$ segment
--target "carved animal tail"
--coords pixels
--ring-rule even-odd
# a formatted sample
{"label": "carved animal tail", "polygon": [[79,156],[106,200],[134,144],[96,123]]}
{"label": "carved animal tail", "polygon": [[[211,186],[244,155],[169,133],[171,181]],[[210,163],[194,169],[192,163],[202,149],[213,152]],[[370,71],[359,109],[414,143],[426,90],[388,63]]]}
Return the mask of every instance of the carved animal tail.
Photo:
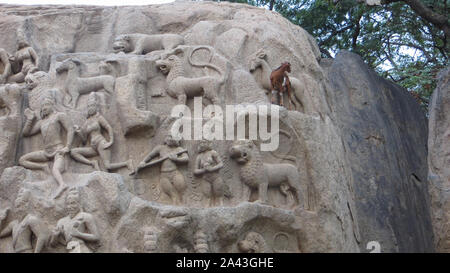
{"label": "carved animal tail", "polygon": [[[221,76],[221,78],[219,81],[220,85],[221,85],[225,82],[228,77],[229,72],[230,68],[228,63],[227,61],[226,67],[226,71],[222,72],[220,68],[215,65],[210,63],[214,55],[214,52],[212,52],[211,48],[207,46],[198,46],[193,49],[189,55],[188,60],[189,64],[196,67],[208,67],[212,69],[217,71]],[[197,63],[192,60],[192,55],[193,55],[195,51],[196,51],[200,49],[204,49],[209,50],[210,54],[208,62],[201,63]]]}

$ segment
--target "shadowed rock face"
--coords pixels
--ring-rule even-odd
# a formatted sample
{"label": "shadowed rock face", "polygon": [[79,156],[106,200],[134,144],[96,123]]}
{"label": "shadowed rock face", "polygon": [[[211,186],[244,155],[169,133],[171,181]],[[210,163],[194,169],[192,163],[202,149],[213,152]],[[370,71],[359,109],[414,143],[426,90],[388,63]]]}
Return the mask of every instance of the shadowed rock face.
{"label": "shadowed rock face", "polygon": [[331,91],[328,95],[334,121],[339,125],[345,149],[345,157],[351,168],[352,189],[361,237],[361,249],[365,248],[367,241],[380,241],[382,251],[397,252],[433,252],[432,228],[430,218],[430,201],[428,195],[427,170],[427,119],[416,101],[402,88],[380,77],[365,64],[359,56],[348,52],[341,52],[327,69],[331,87]]}
{"label": "shadowed rock face", "polygon": [[[12,151],[0,146],[3,161],[0,165],[0,217],[9,213],[4,222],[20,218],[14,210],[14,203],[19,191],[24,188],[30,191],[33,213],[53,226],[59,222],[78,223],[77,209],[68,219],[67,196],[74,192],[89,221],[84,228],[96,237],[95,242],[84,243],[77,241],[44,248],[43,252],[65,252],[70,244],[73,251],[118,252],[226,252],[249,251],[278,252],[368,252],[366,246],[369,241],[379,241],[382,252],[432,252],[433,248],[428,195],[426,154],[427,121],[419,106],[405,90],[377,76],[354,54],[343,52],[333,60],[320,60],[320,53],[314,39],[302,29],[271,11],[239,4],[204,2],[180,2],[171,4],[134,7],[24,6],[0,5],[0,47],[11,54],[16,51],[19,30],[39,57],[39,71],[32,75],[37,81],[28,90],[9,94],[2,103],[0,122],[11,124],[0,136],[14,145]],[[232,141],[213,141],[197,163],[199,141],[183,141],[178,148],[166,146],[165,139],[173,121],[169,115],[184,93],[170,94],[173,89],[196,93],[199,87],[214,87],[221,106],[239,104],[270,105],[270,93],[266,94],[268,74],[286,60],[291,64],[291,77],[297,104],[293,110],[280,109],[280,146],[275,152],[261,152],[257,142],[253,145],[251,156],[240,153],[250,161],[241,165],[231,155]],[[76,133],[73,147],[85,148],[95,142],[95,149],[105,147],[112,134],[114,138],[108,163],[94,150],[77,149],[64,157],[65,169],[61,177],[71,189],[52,199],[57,187],[53,174],[12,165],[25,155],[42,149],[44,141],[42,134],[22,138],[20,133],[31,115],[39,117],[41,102],[50,93],[57,113],[62,113],[82,131],[89,111],[98,110],[86,127],[98,128],[95,120],[104,118],[112,129],[112,133],[103,127],[103,136],[89,137],[86,145]],[[154,148],[164,155],[176,149],[184,159],[184,164],[164,163],[165,173],[160,164],[140,170],[137,176],[130,176],[127,167],[136,166]],[[267,204],[252,203],[260,197],[257,189],[249,192],[244,180],[263,173],[278,185],[267,188]],[[131,34],[129,41],[121,36],[121,43],[131,42],[136,52],[117,53],[117,36]],[[0,239],[0,252],[11,252],[11,238]],[[175,181],[182,185],[176,189],[161,188],[161,184]],[[211,164],[219,167],[209,173],[193,172]],[[209,201],[212,193],[223,198],[223,206]],[[82,163],[81,155],[97,160],[97,164]],[[193,111],[193,97],[186,97],[186,104]],[[177,206],[170,197],[171,189],[179,198]],[[170,66],[164,65],[171,58],[178,61]],[[79,103],[73,103],[74,95],[79,97]],[[16,90],[26,89],[23,82]],[[48,163],[52,166],[54,159],[49,156]],[[67,138],[63,133],[60,138],[64,143]],[[269,166],[284,166],[280,170]]]}
{"label": "shadowed rock face", "polygon": [[428,146],[429,150],[428,159],[428,179],[430,184],[431,204],[433,219],[433,226],[435,234],[435,240],[436,250],[440,252],[450,252],[450,83],[450,69],[448,68],[440,73],[437,87],[433,94],[429,109],[429,127]]}

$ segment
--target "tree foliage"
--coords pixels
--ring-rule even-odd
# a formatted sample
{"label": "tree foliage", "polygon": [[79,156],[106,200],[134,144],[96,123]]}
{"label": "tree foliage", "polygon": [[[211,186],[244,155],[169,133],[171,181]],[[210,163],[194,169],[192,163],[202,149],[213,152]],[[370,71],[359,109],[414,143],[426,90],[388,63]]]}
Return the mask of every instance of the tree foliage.
{"label": "tree foliage", "polygon": [[275,10],[294,23],[302,27],[316,38],[321,51],[324,57],[332,57],[340,50],[348,50],[358,54],[374,69],[382,76],[399,84],[411,91],[426,108],[430,96],[435,87],[437,73],[448,64],[450,49],[449,41],[450,37],[450,0],[382,0],[381,5],[369,6],[362,0],[239,0],[230,2],[240,2]]}

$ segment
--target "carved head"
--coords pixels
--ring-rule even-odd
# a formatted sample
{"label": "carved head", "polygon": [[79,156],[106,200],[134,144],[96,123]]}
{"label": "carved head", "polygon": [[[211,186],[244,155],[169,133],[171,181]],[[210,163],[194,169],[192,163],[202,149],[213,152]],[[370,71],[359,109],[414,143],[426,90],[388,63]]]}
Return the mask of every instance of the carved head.
{"label": "carved head", "polygon": [[41,107],[40,114],[41,119],[45,119],[47,117],[52,113],[55,111],[55,103],[53,98],[49,96],[46,97],[45,96],[41,103]]}
{"label": "carved head", "polygon": [[264,239],[261,234],[254,232],[248,232],[244,239],[238,242],[238,247],[241,252],[246,253],[261,253],[265,252],[266,244]]}
{"label": "carved head", "polygon": [[48,75],[46,72],[42,71],[37,71],[39,72],[30,73],[29,72],[25,78],[25,81],[27,89],[31,90],[33,89],[43,81],[45,80],[45,79]]}
{"label": "carved head", "polygon": [[80,64],[81,66],[81,61],[75,58],[69,58],[60,63],[56,68],[56,72],[58,73],[62,73],[62,72],[71,70],[77,68]]}
{"label": "carved head", "polygon": [[233,145],[230,149],[230,157],[235,160],[240,164],[244,164],[251,160],[252,156],[252,153],[255,146],[252,140],[239,140],[235,141]]}
{"label": "carved head", "polygon": [[81,208],[79,192],[76,188],[73,188],[68,191],[65,202],[66,206],[66,210],[70,216],[72,218],[76,216],[81,210]]}
{"label": "carved head", "polygon": [[262,65],[262,62],[265,61],[266,56],[267,56],[263,49],[260,49],[252,55],[251,56],[249,63],[249,68],[250,72],[252,72]]}
{"label": "carved head", "polygon": [[23,48],[29,47],[29,44],[27,40],[23,37],[19,37],[19,38],[17,42],[17,46],[18,50],[22,49]]}
{"label": "carved head", "polygon": [[113,50],[115,53],[122,52],[127,53],[133,51],[131,40],[130,36],[126,34],[122,35],[120,35],[115,38],[113,45]]}
{"label": "carved head", "polygon": [[87,117],[90,117],[94,115],[98,112],[98,105],[97,98],[95,94],[96,93],[90,93],[88,98],[87,107]]}
{"label": "carved head", "polygon": [[158,60],[155,62],[157,67],[165,74],[169,73],[175,62],[179,60],[179,57],[175,55],[171,55],[166,58],[161,60]]}
{"label": "carved head", "polygon": [[211,146],[211,141],[205,140],[203,139],[199,141],[198,146],[198,152],[201,153],[212,149]]}
{"label": "carved head", "polygon": [[172,147],[179,147],[181,143],[180,142],[179,140],[175,140],[171,134],[169,133],[166,137],[164,143],[169,146]]}

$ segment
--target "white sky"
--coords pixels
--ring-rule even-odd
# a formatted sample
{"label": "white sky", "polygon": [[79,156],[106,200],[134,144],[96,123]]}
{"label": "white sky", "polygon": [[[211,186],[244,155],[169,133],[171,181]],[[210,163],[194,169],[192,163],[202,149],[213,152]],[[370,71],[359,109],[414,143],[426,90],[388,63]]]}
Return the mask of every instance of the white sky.
{"label": "white sky", "polygon": [[52,4],[69,5],[74,4],[81,5],[103,5],[108,6],[135,5],[139,5],[160,4],[174,2],[174,0],[0,0],[0,4],[9,4],[32,5]]}

